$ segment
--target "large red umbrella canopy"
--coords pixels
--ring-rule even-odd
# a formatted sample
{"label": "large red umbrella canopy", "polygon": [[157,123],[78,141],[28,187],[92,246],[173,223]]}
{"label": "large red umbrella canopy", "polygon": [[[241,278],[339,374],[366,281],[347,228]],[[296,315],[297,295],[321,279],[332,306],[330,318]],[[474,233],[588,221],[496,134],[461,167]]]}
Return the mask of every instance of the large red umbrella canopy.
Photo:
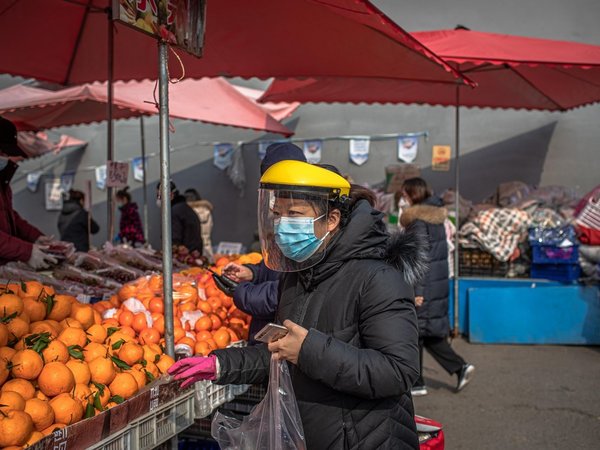
{"label": "large red umbrella canopy", "polygon": [[[452,82],[460,75],[366,0],[208,0],[204,55],[201,59],[179,52],[187,76],[194,78],[224,76],[259,77],[355,76],[434,80]],[[112,0],[0,0],[0,40],[5,43],[0,60],[0,72],[45,80],[65,85],[107,80],[108,37],[107,12]],[[121,24],[114,24],[114,80],[158,79],[158,55],[156,43],[152,38]],[[177,59],[170,55],[171,75],[180,75]]]}
{"label": "large red umbrella canopy", "polygon": [[417,39],[477,83],[477,88],[461,88],[457,100],[457,87],[444,83],[428,83],[393,80],[385,78],[336,78],[328,77],[299,80],[276,80],[267,91],[262,100],[273,101],[379,103],[411,103],[449,106],[456,105],[485,107],[560,111],[600,101],[600,46],[571,42],[514,36],[459,29],[412,33]]}
{"label": "large red umbrella canopy", "polygon": [[[94,83],[53,91],[22,85],[16,85],[0,91],[0,115],[14,122],[19,130],[35,130],[105,121],[108,101],[106,83]],[[196,80],[188,79],[172,85],[170,95],[170,117],[199,121],[207,123],[245,128],[281,134],[288,136],[294,133],[280,123],[222,78]],[[155,82],[150,81],[115,82],[114,89],[114,119],[122,119],[157,114],[158,110],[154,102]]]}

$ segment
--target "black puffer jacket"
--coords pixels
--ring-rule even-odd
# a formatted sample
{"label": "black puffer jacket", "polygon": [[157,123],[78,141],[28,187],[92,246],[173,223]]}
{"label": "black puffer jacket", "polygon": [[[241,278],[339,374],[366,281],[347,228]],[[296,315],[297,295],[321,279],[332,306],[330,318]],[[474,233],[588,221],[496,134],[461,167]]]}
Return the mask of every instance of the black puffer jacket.
{"label": "black puffer jacket", "polygon": [[[89,213],[84,209],[78,201],[68,200],[63,201],[63,207],[58,219],[58,226],[61,240],[73,243],[77,251],[81,252],[85,252],[89,251],[88,227],[88,217]],[[90,230],[91,234],[96,234],[100,230],[98,225],[92,218],[90,221]]]}
{"label": "black puffer jacket", "polygon": [[201,224],[197,215],[191,207],[186,202],[185,198],[178,194],[173,198],[171,211],[172,227],[172,241],[173,245],[184,245],[188,250],[192,251],[196,250],[202,254],[203,247],[203,243],[201,235]]}
{"label": "black puffer jacket", "polygon": [[430,197],[422,203],[406,209],[402,214],[400,220],[402,225],[427,238],[428,244],[428,261],[429,269],[424,277],[415,287],[415,296],[424,296],[424,304],[417,309],[420,333],[423,336],[445,337],[449,335],[448,304],[449,289],[448,248],[444,222],[447,216],[447,210],[443,207],[443,202],[435,197]]}
{"label": "black puffer jacket", "polygon": [[[366,201],[360,201],[352,212],[349,224],[331,240],[323,262],[303,272],[285,274],[280,283],[280,296],[277,319],[280,323],[288,319],[310,330],[301,348],[297,366],[289,365],[309,450],[328,449],[384,450],[389,449],[419,449],[410,389],[419,372],[418,333],[411,282],[415,281],[424,268],[419,243],[409,233],[390,238],[382,221],[382,214],[372,209]],[[216,351],[220,365],[220,383],[258,383],[267,381],[270,355],[264,343],[253,347]]]}

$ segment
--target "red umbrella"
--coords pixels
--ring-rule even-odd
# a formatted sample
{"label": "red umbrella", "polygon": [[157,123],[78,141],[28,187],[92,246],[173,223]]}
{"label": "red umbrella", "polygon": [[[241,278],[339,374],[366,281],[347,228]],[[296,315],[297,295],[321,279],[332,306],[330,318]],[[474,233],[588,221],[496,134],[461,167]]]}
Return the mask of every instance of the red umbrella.
{"label": "red umbrella", "polygon": [[[417,39],[477,83],[477,89],[460,89],[460,106],[470,106],[540,110],[562,111],[600,101],[600,46],[569,42],[487,33],[459,29],[412,33]],[[452,106],[457,104],[457,87],[443,83],[429,83],[392,80],[385,78],[319,78],[303,80],[275,80],[262,98],[263,101],[333,102],[372,103],[410,103]]]}
{"label": "red umbrella", "polygon": [[[23,85],[16,85],[0,91],[0,115],[14,122],[20,130],[34,130],[96,122],[106,120],[106,106],[108,102],[106,84],[95,83],[78,86],[57,91],[51,91]],[[280,123],[250,99],[242,94],[225,80],[220,78],[198,80],[185,80],[172,86],[170,96],[170,117],[199,121],[213,124],[238,127],[270,132],[290,136],[293,132]],[[145,115],[153,115],[158,113],[153,94],[155,82],[151,81],[115,82],[113,103],[116,107],[112,118],[119,119],[138,117]]]}
{"label": "red umbrella", "polygon": [[[275,80],[261,100],[274,101],[431,104],[456,107],[456,165],[456,215],[459,210],[459,139],[460,106],[562,111],[600,101],[600,46],[569,42],[479,32],[462,29],[412,33],[418,40],[477,83],[477,88],[471,89],[445,83],[418,82],[380,78],[334,78],[330,77],[299,80]],[[458,281],[455,281],[454,330],[458,330]],[[455,246],[455,273],[458,277],[458,241]]]}
{"label": "red umbrella", "polygon": [[[186,75],[193,78],[224,76],[259,77],[354,76],[382,76],[398,78],[454,81],[458,74],[366,0],[218,0],[207,2],[204,56],[199,59],[178,51],[185,67]],[[63,84],[79,84],[107,79],[108,41],[107,11],[113,0],[0,0],[0,40],[5,43],[0,61],[0,73],[8,73]],[[156,41],[117,22],[114,26],[114,80],[158,78]],[[172,74],[179,73],[177,60],[171,54],[170,63]]]}

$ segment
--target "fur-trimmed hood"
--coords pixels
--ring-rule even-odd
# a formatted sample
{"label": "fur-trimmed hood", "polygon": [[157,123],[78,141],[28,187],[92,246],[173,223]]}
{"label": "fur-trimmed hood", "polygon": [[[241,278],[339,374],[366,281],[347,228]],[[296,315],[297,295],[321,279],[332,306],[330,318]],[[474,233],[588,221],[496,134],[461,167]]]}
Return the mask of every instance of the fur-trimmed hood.
{"label": "fur-trimmed hood", "polygon": [[212,211],[213,207],[212,203],[207,200],[200,200],[196,201],[192,201],[187,203],[194,209],[201,208],[206,208],[210,211]]}
{"label": "fur-trimmed hood", "polygon": [[398,269],[403,273],[405,281],[411,285],[416,285],[424,276],[428,269],[427,241],[426,237],[416,232],[412,229],[393,233],[388,240],[385,257],[386,261]]}
{"label": "fur-trimmed hood", "polygon": [[407,227],[416,220],[420,220],[434,225],[443,224],[448,214],[447,208],[425,204],[418,204],[420,205],[415,205],[403,210],[400,218],[400,222],[403,227]]}

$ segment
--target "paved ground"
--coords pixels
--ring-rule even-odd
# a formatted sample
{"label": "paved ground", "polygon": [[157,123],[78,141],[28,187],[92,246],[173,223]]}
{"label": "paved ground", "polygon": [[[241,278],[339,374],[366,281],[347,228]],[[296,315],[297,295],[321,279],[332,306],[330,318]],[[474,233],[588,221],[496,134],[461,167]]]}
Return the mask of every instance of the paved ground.
{"label": "paved ground", "polygon": [[459,394],[453,392],[457,377],[451,377],[427,354],[425,361],[425,376],[430,395],[415,399],[416,413],[444,423],[447,450],[466,449],[473,450],[500,450],[525,449],[529,450],[578,449],[600,449],[600,347],[472,345],[463,340],[454,340],[453,347],[468,361],[476,365],[477,369],[472,383]]}

